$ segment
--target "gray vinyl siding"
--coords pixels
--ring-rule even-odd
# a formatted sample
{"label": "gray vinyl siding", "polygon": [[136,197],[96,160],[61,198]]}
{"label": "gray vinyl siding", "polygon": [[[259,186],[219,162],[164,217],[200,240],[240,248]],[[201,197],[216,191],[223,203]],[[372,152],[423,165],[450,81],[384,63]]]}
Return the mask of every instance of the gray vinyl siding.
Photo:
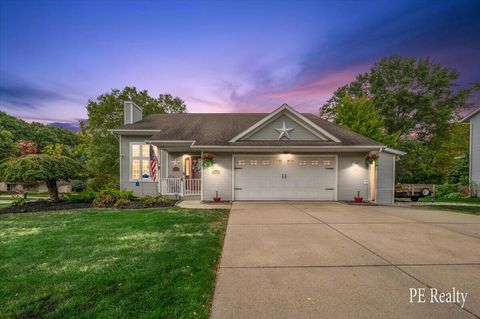
{"label": "gray vinyl siding", "polygon": [[129,190],[133,191],[135,195],[139,196],[150,195],[157,195],[157,183],[150,181],[144,181],[139,183],[139,186],[136,186],[136,182],[130,180],[130,142],[144,142],[146,138],[151,136],[121,136],[120,141],[120,148],[121,152],[120,157],[120,172],[121,176],[120,181],[121,183],[120,188],[123,190]]}
{"label": "gray vinyl siding", "polygon": [[395,156],[387,153],[381,152],[379,156],[377,168],[377,191],[376,202],[379,204],[393,204],[394,202],[395,173]]}
{"label": "gray vinyl siding", "polygon": [[480,146],[480,113],[478,113],[470,119],[470,179],[472,183],[476,183],[474,187],[472,187],[472,191],[477,192],[477,194],[471,194],[478,197],[480,194]]}
{"label": "gray vinyl siding", "polygon": [[[203,201],[211,201],[216,194],[217,190],[219,195],[223,200],[228,201],[232,200],[232,153],[216,153],[215,160],[214,158],[215,166],[202,170],[203,184]],[[213,170],[218,170],[220,174],[213,174]]]}
{"label": "gray vinyl siding", "polygon": [[365,153],[338,153],[338,200],[353,201],[356,196],[358,191],[360,191],[360,196],[367,200],[368,198],[368,169],[365,167],[364,162]]}

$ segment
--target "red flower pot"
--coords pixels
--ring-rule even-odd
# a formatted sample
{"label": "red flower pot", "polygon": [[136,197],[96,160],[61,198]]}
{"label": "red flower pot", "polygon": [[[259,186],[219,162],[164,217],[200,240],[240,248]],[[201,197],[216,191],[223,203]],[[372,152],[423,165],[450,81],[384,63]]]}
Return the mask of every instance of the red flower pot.
{"label": "red flower pot", "polygon": [[213,201],[217,203],[221,201],[221,197],[213,197]]}
{"label": "red flower pot", "polygon": [[354,200],[355,203],[362,203],[363,202],[363,198],[361,197],[355,197]]}

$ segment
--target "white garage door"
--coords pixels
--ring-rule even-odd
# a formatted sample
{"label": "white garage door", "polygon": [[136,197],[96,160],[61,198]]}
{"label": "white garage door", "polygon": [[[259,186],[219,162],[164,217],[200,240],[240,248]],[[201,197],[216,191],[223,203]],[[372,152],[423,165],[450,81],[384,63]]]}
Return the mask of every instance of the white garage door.
{"label": "white garage door", "polygon": [[254,155],[250,156],[234,156],[234,184],[235,200],[335,200],[335,157],[317,157],[296,155],[282,156],[269,156]]}

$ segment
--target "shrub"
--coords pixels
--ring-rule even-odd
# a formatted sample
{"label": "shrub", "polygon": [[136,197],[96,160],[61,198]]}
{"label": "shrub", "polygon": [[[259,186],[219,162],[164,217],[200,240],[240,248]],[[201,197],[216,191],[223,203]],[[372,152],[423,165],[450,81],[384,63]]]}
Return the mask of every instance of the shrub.
{"label": "shrub", "polygon": [[171,201],[170,197],[166,196],[167,195],[162,195],[160,201],[163,205],[170,205]]}
{"label": "shrub", "polygon": [[462,196],[463,195],[459,192],[451,192],[444,196],[444,198],[451,198],[449,199],[457,198],[461,198]]}
{"label": "shrub", "polygon": [[456,184],[441,184],[443,185],[438,185],[436,191],[436,197],[445,197],[452,193],[458,193],[457,191],[458,185]]}
{"label": "shrub", "polygon": [[115,200],[120,199],[127,199],[131,201],[137,199],[137,198],[133,193],[132,191],[122,191],[110,188],[108,188],[103,190],[98,194],[104,195],[108,195],[112,196]]}
{"label": "shrub", "polygon": [[116,201],[115,197],[109,194],[98,194],[95,198],[92,203],[93,207],[102,208],[108,207],[115,203]]}
{"label": "shrub", "polygon": [[85,191],[86,187],[86,183],[84,181],[80,180],[72,180],[71,184],[72,186],[72,191],[77,192],[81,192]]}
{"label": "shrub", "polygon": [[11,202],[11,206],[14,207],[22,206],[25,205],[26,201],[23,197],[15,197],[15,199]]}
{"label": "shrub", "polygon": [[114,204],[114,207],[118,207],[117,208],[121,207],[125,207],[130,205],[131,203],[132,202],[128,199],[124,198],[119,198],[119,200],[118,198]]}
{"label": "shrub", "polygon": [[76,194],[67,194],[66,197],[67,201],[73,203],[92,203],[95,198],[97,195],[97,193],[92,191],[87,191]]}
{"label": "shrub", "polygon": [[144,207],[152,207],[158,205],[160,202],[160,197],[158,196],[145,195],[141,200],[142,203]]}

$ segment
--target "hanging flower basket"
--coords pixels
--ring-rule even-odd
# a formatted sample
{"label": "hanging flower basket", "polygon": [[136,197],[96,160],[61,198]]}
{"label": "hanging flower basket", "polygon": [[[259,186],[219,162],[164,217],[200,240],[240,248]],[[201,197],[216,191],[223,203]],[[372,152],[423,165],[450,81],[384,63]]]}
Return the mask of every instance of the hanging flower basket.
{"label": "hanging flower basket", "polygon": [[213,166],[214,164],[214,160],[215,154],[211,153],[203,153],[202,160],[202,167],[204,168],[208,168]]}
{"label": "hanging flower basket", "polygon": [[375,165],[377,165],[377,161],[379,157],[379,155],[375,153],[370,153],[365,156],[365,166],[368,168],[370,164],[375,163]]}

